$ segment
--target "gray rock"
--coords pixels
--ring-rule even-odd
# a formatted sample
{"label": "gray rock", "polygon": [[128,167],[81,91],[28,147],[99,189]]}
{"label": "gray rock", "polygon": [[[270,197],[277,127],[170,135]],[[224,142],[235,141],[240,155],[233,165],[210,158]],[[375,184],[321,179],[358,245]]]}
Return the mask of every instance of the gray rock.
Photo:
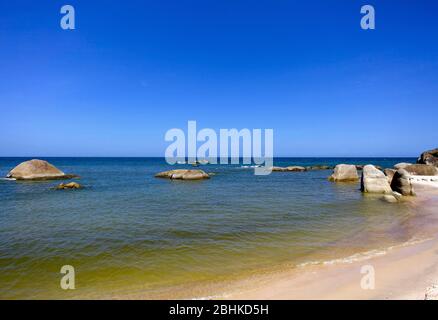
{"label": "gray rock", "polygon": [[411,196],[415,195],[415,192],[411,183],[409,179],[409,175],[411,175],[404,169],[400,169],[396,171],[392,180],[391,186],[392,190],[401,194],[404,196]]}
{"label": "gray rock", "polygon": [[387,193],[385,194],[393,193],[389,183],[387,178],[383,172],[379,170],[373,165],[366,165],[363,169],[361,183],[361,188],[362,192],[369,193]]}

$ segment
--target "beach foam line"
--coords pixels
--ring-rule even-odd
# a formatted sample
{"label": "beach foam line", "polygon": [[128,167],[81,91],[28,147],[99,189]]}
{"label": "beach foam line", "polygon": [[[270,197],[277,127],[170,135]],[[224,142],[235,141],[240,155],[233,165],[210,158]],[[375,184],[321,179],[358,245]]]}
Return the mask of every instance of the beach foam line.
{"label": "beach foam line", "polygon": [[313,265],[332,265],[337,264],[352,263],[367,260],[378,256],[382,256],[386,254],[390,251],[394,249],[405,247],[426,242],[434,238],[418,239],[412,238],[414,239],[408,240],[408,241],[398,245],[391,246],[385,249],[375,249],[364,252],[356,253],[348,257],[329,260],[325,260],[319,261],[321,260],[305,262],[295,266],[300,268]]}

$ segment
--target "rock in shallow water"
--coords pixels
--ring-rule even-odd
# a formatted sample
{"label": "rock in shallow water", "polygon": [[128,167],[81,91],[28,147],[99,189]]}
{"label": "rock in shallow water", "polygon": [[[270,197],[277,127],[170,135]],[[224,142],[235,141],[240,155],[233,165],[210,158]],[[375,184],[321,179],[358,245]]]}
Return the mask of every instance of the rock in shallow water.
{"label": "rock in shallow water", "polygon": [[396,203],[398,202],[397,198],[393,195],[386,195],[382,197],[382,200],[389,203]]}
{"label": "rock in shallow water", "polygon": [[80,189],[84,188],[78,183],[74,182],[69,182],[71,183],[65,183],[67,184],[62,183],[56,187],[57,190],[74,189]]}
{"label": "rock in shallow water", "polygon": [[65,179],[69,179],[77,176],[73,175],[69,175],[64,173],[57,168],[46,161],[37,159],[26,161],[20,164],[13,169],[7,174],[6,178],[13,178],[17,180],[48,180]]}
{"label": "rock in shallow water", "polygon": [[340,164],[335,167],[333,174],[328,178],[331,181],[338,182],[342,182],[357,181],[359,178],[356,166],[354,165]]}
{"label": "rock in shallow water", "polygon": [[160,178],[176,179],[181,180],[197,180],[208,179],[210,178],[209,174],[208,174],[202,170],[193,170],[179,169],[175,169],[177,170],[173,170],[162,172],[161,172],[155,175],[155,177]]}

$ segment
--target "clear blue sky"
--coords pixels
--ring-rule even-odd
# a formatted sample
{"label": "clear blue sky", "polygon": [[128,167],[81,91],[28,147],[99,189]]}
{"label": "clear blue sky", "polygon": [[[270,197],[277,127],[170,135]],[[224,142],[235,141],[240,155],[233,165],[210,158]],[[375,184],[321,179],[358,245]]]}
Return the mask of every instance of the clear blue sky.
{"label": "clear blue sky", "polygon": [[[185,128],[188,120],[197,120],[199,128],[274,128],[275,156],[416,156],[423,150],[438,146],[438,1],[342,1],[244,0],[64,1],[0,1],[0,110],[2,119],[0,127],[0,156],[164,156],[166,131],[172,127]],[[363,31],[360,27],[360,6],[371,3],[376,8],[376,31]],[[76,8],[76,31],[65,31],[60,28],[60,7],[69,3]]]}

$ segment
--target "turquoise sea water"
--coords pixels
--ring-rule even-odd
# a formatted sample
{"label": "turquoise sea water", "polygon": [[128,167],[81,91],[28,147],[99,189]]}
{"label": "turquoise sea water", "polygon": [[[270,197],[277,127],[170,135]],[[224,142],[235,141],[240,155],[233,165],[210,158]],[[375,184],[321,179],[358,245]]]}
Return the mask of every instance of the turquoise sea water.
{"label": "turquoise sea water", "polygon": [[[61,181],[23,182],[0,180],[0,299],[25,298],[96,298],[123,297],[129,294],[139,294],[145,298],[164,297],[190,297],[215,293],[211,284],[230,281],[281,267],[289,267],[310,261],[331,259],[405,242],[417,236],[411,208],[405,204],[387,204],[377,197],[361,195],[359,183],[335,184],[326,180],[331,170],[303,172],[275,172],[267,176],[254,176],[253,170],[237,165],[207,165],[198,167],[209,173],[216,173],[211,179],[202,181],[174,181],[154,178],[154,173],[175,168],[192,168],[186,165],[168,166],[162,158],[44,158],[63,171],[80,175],[81,179],[73,179],[84,185],[86,189],[59,191],[51,189]],[[274,165],[334,165],[340,163],[373,164],[388,168],[399,162],[415,162],[414,158],[281,158],[275,160]],[[60,290],[60,270],[63,265],[73,265],[76,273],[76,289],[69,291]],[[29,158],[0,158],[0,176],[5,176],[10,169]]]}

